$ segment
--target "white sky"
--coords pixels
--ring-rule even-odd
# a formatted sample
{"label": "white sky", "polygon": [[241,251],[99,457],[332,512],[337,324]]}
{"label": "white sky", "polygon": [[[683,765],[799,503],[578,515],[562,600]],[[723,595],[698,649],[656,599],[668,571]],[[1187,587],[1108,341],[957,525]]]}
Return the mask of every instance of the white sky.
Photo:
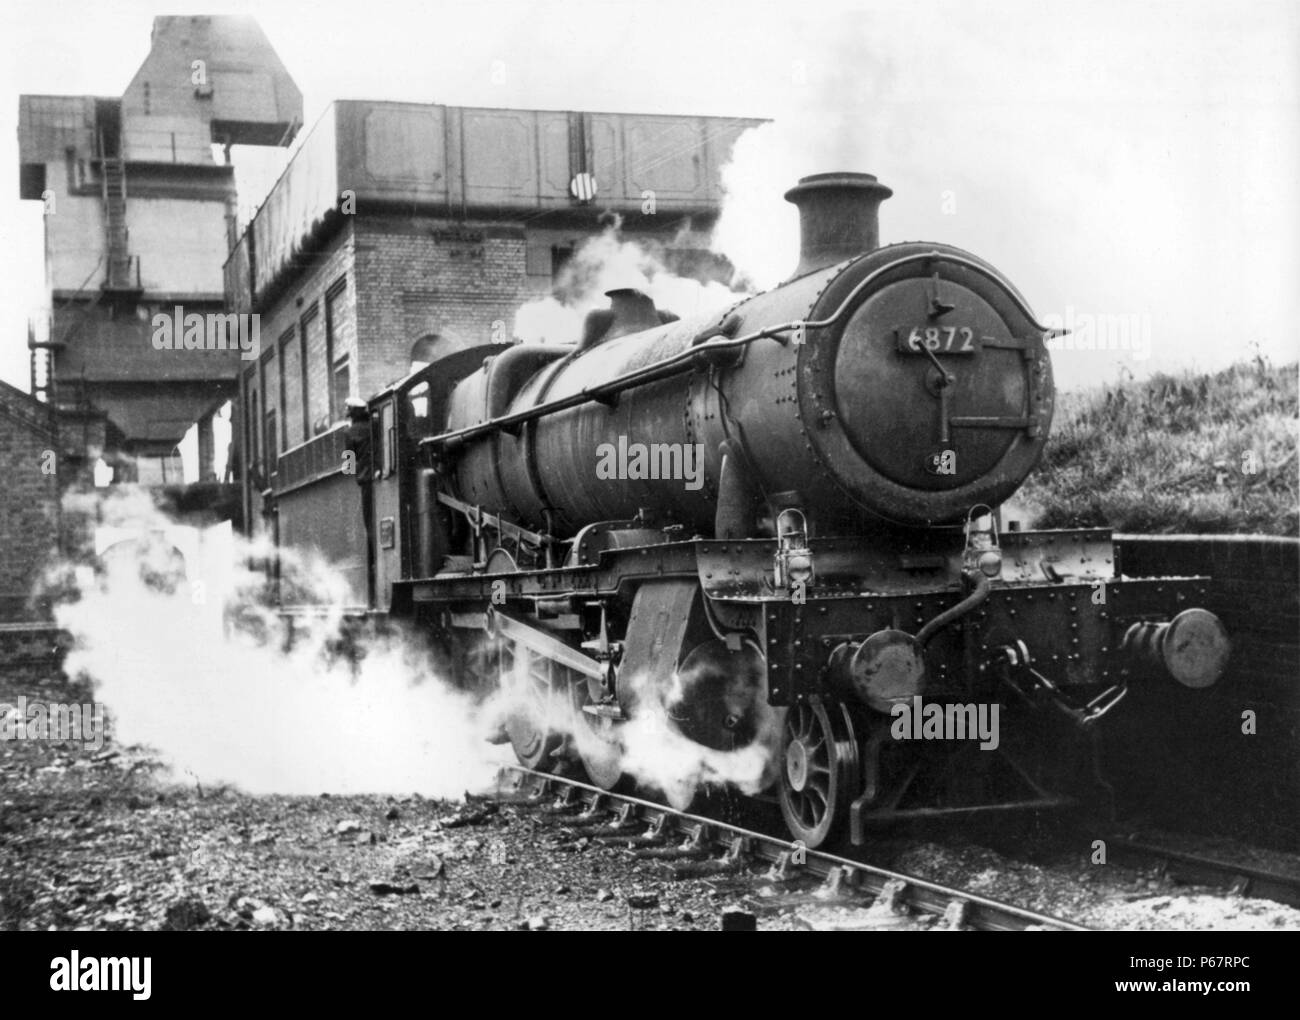
{"label": "white sky", "polygon": [[120,94],[148,51],[154,13],[252,13],[304,92],[308,125],[335,98],[377,98],[457,104],[775,117],[779,128],[749,156],[743,208],[758,210],[727,235],[728,253],[762,280],[793,265],[793,213],[779,199],[794,174],[833,169],[868,169],[896,190],[882,211],[882,240],[940,239],[974,251],[1007,272],[1040,315],[1137,315],[1150,331],[1150,357],[1142,361],[1125,352],[1062,351],[1055,357],[1058,381],[1068,386],[1180,366],[1212,367],[1251,353],[1252,341],[1276,360],[1295,360],[1300,343],[1300,4],[1293,2],[1010,2],[996,3],[642,0],[638,2],[448,3],[262,2],[204,6],[9,0],[0,13],[0,378],[27,386],[26,314],[42,300],[41,204],[17,202],[16,118],[18,93]]}

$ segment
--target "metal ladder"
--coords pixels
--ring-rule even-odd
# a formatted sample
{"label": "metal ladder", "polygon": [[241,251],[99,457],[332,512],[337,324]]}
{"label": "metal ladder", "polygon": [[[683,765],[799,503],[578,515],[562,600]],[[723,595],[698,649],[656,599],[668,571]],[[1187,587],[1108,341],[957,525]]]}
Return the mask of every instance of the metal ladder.
{"label": "metal ladder", "polygon": [[138,281],[132,280],[132,264],[134,260],[128,250],[129,237],[126,221],[126,186],[124,160],[120,156],[106,157],[101,160],[107,247],[107,271],[104,288],[108,290],[127,290],[138,289]]}

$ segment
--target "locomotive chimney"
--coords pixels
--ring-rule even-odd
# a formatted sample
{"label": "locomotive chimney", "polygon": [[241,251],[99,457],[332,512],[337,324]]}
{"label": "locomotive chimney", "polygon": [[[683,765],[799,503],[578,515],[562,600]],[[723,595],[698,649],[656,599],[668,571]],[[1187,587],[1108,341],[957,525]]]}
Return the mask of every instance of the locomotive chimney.
{"label": "locomotive chimney", "polygon": [[624,287],[607,291],[605,295],[611,299],[610,309],[613,314],[613,320],[604,338],[608,339],[659,326],[661,321],[653,299],[639,290],[629,287]]}
{"label": "locomotive chimney", "polygon": [[584,322],[583,336],[579,344],[579,350],[585,350],[605,340],[614,338],[652,328],[677,319],[677,315],[657,309],[652,298],[633,287],[620,287],[605,292],[611,303],[609,309],[595,309],[588,313]]}
{"label": "locomotive chimney", "polygon": [[801,276],[879,247],[878,209],[881,203],[892,195],[892,189],[879,183],[874,175],[854,172],[833,172],[805,176],[783,196],[799,208],[801,229],[800,260],[794,276]]}

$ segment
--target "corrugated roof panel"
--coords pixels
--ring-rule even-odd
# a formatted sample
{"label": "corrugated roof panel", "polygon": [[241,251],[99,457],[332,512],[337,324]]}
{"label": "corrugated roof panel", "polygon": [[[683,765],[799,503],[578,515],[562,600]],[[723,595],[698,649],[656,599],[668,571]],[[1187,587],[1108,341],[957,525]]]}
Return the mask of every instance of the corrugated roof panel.
{"label": "corrugated roof panel", "polygon": [[327,213],[337,207],[340,201],[340,183],[337,168],[337,138],[335,128],[335,108],[331,107],[316,125],[260,208],[250,228],[254,233],[254,288],[259,294],[272,282],[276,274],[293,260]]}

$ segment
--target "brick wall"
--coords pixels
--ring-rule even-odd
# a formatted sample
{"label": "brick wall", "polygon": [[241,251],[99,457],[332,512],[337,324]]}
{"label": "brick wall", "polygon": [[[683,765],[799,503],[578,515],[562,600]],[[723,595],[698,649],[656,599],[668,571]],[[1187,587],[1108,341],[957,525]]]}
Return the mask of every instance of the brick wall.
{"label": "brick wall", "polygon": [[[1213,579],[1208,607],[1222,619],[1233,643],[1232,659],[1226,675],[1208,691],[1187,691],[1170,682],[1134,691],[1124,723],[1108,735],[1124,764],[1125,788],[1134,792],[1134,805],[1172,824],[1194,824],[1202,830],[1262,838],[1281,846],[1300,847],[1300,628],[1300,539],[1248,536],[1116,536],[1122,572],[1129,576],[1207,575]],[[1254,712],[1256,734],[1243,733],[1243,712]]]}
{"label": "brick wall", "polygon": [[[530,283],[526,273],[524,229],[517,224],[472,221],[447,222],[421,218],[372,216],[359,219],[356,225],[357,322],[360,347],[358,381],[360,394],[368,397],[407,373],[412,344],[423,335],[439,334],[446,352],[509,338],[516,309],[540,294],[536,280]],[[494,338],[494,323],[501,334]]]}
{"label": "brick wall", "polygon": [[1247,536],[1138,536],[1116,535],[1122,571],[1132,575],[1204,574],[1213,578],[1211,610],[1220,616],[1234,640],[1234,653],[1229,680],[1254,686],[1276,702],[1293,704],[1300,687],[1300,539]]}
{"label": "brick wall", "polygon": [[[50,409],[19,390],[0,382],[0,569],[0,621],[39,618],[42,610],[29,602],[32,585],[43,565],[58,546],[59,506],[58,475],[42,472],[45,451],[57,452],[55,425]],[[58,457],[52,463],[57,470],[61,465]]]}

